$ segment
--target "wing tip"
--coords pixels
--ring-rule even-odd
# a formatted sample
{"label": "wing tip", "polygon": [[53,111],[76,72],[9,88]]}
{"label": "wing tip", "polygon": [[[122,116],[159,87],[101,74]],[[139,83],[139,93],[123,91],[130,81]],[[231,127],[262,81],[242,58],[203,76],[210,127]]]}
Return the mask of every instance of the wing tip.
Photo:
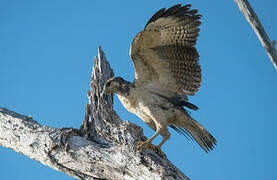
{"label": "wing tip", "polygon": [[199,19],[203,16],[201,14],[197,14],[198,12],[198,10],[196,9],[189,9],[193,6],[191,4],[187,4],[182,6],[182,4],[177,4],[165,9],[167,8],[163,8],[156,12],[150,19],[147,23],[146,22],[145,28],[152,22],[153,22],[162,17],[167,17],[171,16],[180,17],[185,17],[190,16],[197,19]]}

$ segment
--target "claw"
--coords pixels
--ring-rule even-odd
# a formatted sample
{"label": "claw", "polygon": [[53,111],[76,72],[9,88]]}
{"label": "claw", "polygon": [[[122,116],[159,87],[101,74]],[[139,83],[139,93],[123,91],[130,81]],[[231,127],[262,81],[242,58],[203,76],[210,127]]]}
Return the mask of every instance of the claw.
{"label": "claw", "polygon": [[144,143],[144,141],[138,141],[138,145],[140,145]]}
{"label": "claw", "polygon": [[140,150],[148,145],[148,144],[142,141],[138,141],[138,146],[135,148],[138,150]]}
{"label": "claw", "polygon": [[163,152],[159,146],[156,146],[150,143],[147,143],[142,141],[138,141],[138,145],[136,149],[139,150],[141,150],[143,148],[149,148],[155,151],[156,152],[158,152],[164,159],[166,156],[164,152]]}
{"label": "claw", "polygon": [[155,146],[155,150],[158,151],[163,158],[166,158],[166,156],[164,152],[162,151],[160,147]]}

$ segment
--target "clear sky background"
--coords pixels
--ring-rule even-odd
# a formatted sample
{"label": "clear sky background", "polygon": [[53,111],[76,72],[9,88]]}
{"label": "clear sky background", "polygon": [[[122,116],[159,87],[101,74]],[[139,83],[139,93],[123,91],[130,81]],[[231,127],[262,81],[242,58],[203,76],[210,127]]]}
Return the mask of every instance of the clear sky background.
{"label": "clear sky background", "polygon": [[[174,0],[143,0],[137,1],[123,0],[117,1],[83,0],[78,1],[74,0],[45,1],[31,0],[0,0],[0,106],[23,114],[30,115],[41,124],[59,128],[64,127],[70,127],[79,128],[84,117],[84,106],[88,101],[86,95],[89,85],[90,76],[94,58],[97,54],[97,47],[101,45],[107,56],[116,75],[121,76],[130,81],[134,79],[134,70],[128,54],[131,41],[138,32],[142,30],[149,18],[159,9],[179,3],[190,3],[203,14],[203,22],[197,47],[200,54],[200,61],[203,71],[203,82],[199,92],[196,96],[190,98],[190,101],[201,108],[197,111],[193,111],[192,116],[206,127],[218,139],[218,145],[214,151],[207,154],[194,142],[189,142],[182,136],[172,131],[171,139],[163,146],[163,150],[171,161],[189,177],[193,180],[229,180],[233,179],[270,180],[277,179],[276,168],[277,156],[276,134],[277,118],[277,72],[274,68],[252,29],[239,10],[233,0],[215,0],[211,1],[203,0],[180,1]],[[38,179],[69,180],[71,177],[45,166],[9,149],[0,147],[0,179]],[[277,0],[251,0],[250,2],[255,10],[269,35],[273,40],[277,38],[276,7]],[[115,107],[122,120],[129,120],[143,127],[146,136],[150,137],[154,132],[138,118],[125,110],[115,97]]]}

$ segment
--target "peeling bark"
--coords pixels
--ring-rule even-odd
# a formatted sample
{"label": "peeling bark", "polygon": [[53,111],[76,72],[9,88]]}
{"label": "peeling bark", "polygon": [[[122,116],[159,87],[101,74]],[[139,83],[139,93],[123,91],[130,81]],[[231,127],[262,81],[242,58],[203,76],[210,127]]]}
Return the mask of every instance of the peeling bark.
{"label": "peeling bark", "polygon": [[260,41],[262,45],[265,49],[276,70],[277,70],[277,51],[275,48],[276,41],[271,41],[263,27],[258,18],[258,17],[254,11],[250,4],[247,0],[235,0],[235,1],[238,6],[240,10],[243,14],[255,32]]}
{"label": "peeling bark", "polygon": [[59,129],[41,125],[30,117],[16,113],[5,108],[0,108],[0,145],[9,148],[26,156],[41,163],[79,179],[181,179],[189,179],[167,159],[150,149],[145,149],[138,151],[135,149],[139,140],[145,140],[142,128],[128,121],[122,122],[119,117],[113,109],[113,96],[102,94],[103,85],[106,80],[113,76],[113,72],[103,52],[99,47],[98,57],[95,58],[95,65],[93,69],[91,81],[91,88],[88,93],[89,104],[86,105],[85,118],[80,129],[63,128]]}

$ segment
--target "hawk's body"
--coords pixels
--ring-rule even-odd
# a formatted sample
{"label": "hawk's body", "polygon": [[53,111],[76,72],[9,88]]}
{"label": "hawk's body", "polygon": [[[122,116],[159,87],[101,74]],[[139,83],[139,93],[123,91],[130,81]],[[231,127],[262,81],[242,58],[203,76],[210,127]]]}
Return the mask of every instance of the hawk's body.
{"label": "hawk's body", "polygon": [[132,83],[126,81],[121,78],[117,77],[110,79],[105,85],[104,90],[108,93],[116,93],[125,108],[138,116],[156,132],[153,136],[144,143],[139,146],[139,149],[149,144],[157,135],[161,134],[164,138],[158,147],[159,149],[170,136],[167,127],[170,126],[178,132],[191,137],[207,152],[213,148],[216,142],[212,135],[202,126],[193,119],[192,119],[183,106],[196,110],[196,106],[188,102],[187,95],[193,95],[199,90],[201,79],[201,70],[198,62],[199,58],[198,52],[194,46],[196,42],[199,30],[200,21],[199,20],[201,16],[196,14],[198,10],[189,10],[190,5],[182,6],[178,4],[166,10],[162,9],[154,14],[145,27],[144,30],[137,34],[132,43],[130,54],[136,70],[135,77],[135,81]]}

